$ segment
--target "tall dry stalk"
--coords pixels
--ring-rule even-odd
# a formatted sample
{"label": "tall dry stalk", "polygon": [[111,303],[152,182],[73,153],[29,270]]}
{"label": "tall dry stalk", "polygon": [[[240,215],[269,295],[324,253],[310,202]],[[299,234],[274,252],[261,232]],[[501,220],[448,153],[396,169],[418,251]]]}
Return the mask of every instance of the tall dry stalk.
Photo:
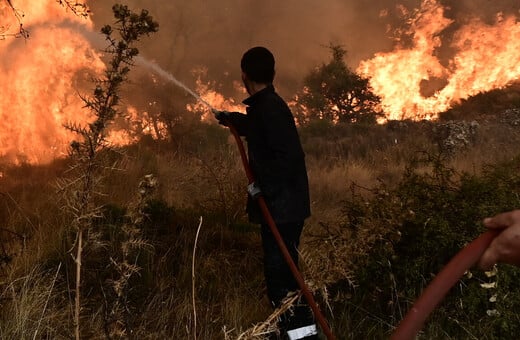
{"label": "tall dry stalk", "polygon": [[[95,88],[92,97],[82,97],[87,108],[93,113],[94,119],[91,123],[85,126],[74,123],[69,123],[64,127],[80,135],[80,140],[71,142],[70,151],[74,164],[70,170],[71,177],[60,182],[59,189],[64,193],[65,203],[65,210],[73,216],[72,226],[76,233],[74,262],[76,266],[75,299],[74,318],[75,338],[80,339],[81,289],[82,257],[86,241],[85,234],[91,225],[94,218],[100,216],[100,207],[96,205],[93,199],[98,194],[103,172],[114,168],[103,163],[102,156],[102,151],[111,147],[106,139],[108,127],[118,115],[119,93],[121,85],[127,78],[133,58],[138,55],[139,51],[134,45],[139,41],[140,37],[157,31],[158,25],[145,9],[140,14],[136,14],[129,10],[127,6],[117,4],[112,7],[116,21],[114,29],[108,24],[100,30],[108,42],[108,46],[105,51],[111,57],[103,78],[95,80]],[[116,31],[120,37],[113,36]]]}
{"label": "tall dry stalk", "polygon": [[201,216],[199,221],[199,225],[197,229],[196,235],[194,243],[192,258],[192,301],[193,309],[194,325],[193,330],[194,328],[194,339],[196,340],[197,338],[197,319],[196,306],[196,302],[195,291],[196,293],[195,284],[195,260],[196,248],[200,231],[202,224],[202,216]]}
{"label": "tall dry stalk", "polygon": [[130,280],[134,277],[139,274],[142,268],[138,263],[142,250],[153,252],[153,247],[143,236],[141,232],[144,222],[148,217],[146,212],[147,204],[154,193],[157,186],[157,180],[152,174],[148,174],[140,181],[138,189],[138,196],[135,202],[130,206],[129,213],[127,214],[128,220],[121,228],[121,240],[114,252],[109,259],[112,267],[117,276],[116,278],[108,280],[111,288],[114,294],[114,298],[110,301],[106,303],[112,305],[105,320],[105,328],[107,338],[126,338],[133,333],[133,326],[130,321],[131,311],[131,303],[129,297],[131,287]]}

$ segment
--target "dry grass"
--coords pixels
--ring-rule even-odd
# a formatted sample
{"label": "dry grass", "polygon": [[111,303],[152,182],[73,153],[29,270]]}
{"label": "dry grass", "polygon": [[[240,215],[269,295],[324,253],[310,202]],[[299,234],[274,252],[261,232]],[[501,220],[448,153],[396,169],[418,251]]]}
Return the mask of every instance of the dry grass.
{"label": "dry grass", "polygon": [[61,266],[58,266],[55,272],[45,271],[38,267],[31,268],[28,273],[24,276],[9,279],[7,283],[0,285],[3,289],[0,293],[0,298],[2,310],[0,328],[0,339],[30,339],[51,338],[56,339],[61,337],[61,328],[67,325],[62,323],[68,321],[67,310],[60,306],[60,301],[56,297],[60,296],[59,290],[64,289],[56,283],[60,275]]}
{"label": "dry grass", "polygon": [[[145,269],[150,277],[143,288],[143,304],[134,325],[134,334],[143,339],[194,339],[192,284],[190,265],[198,217],[204,215],[204,223],[197,246],[196,274],[197,339],[258,339],[272,324],[271,310],[265,295],[262,269],[260,239],[256,227],[248,225],[244,211],[246,179],[233,144],[202,145],[200,150],[185,152],[179,149],[170,149],[167,144],[143,145],[130,147],[120,162],[122,171],[107,177],[105,202],[125,206],[133,199],[133,191],[144,174],[154,173],[159,181],[158,196],[178,214],[157,239],[161,244],[155,258]],[[72,328],[69,294],[66,288],[70,269],[66,265],[68,238],[53,190],[54,180],[65,167],[62,162],[48,167],[26,167],[19,171],[6,171],[0,183],[8,195],[0,195],[0,213],[4,221],[4,227],[27,235],[26,250],[4,268],[0,281],[0,339],[32,338],[37,330],[40,337],[61,338],[70,337]],[[332,251],[336,257],[348,260],[353,247],[344,247],[348,240],[320,248],[320,244],[310,243],[312,234],[326,224],[333,228],[342,222],[344,201],[350,196],[350,186],[353,182],[362,187],[372,188],[381,180],[390,184],[398,183],[407,161],[420,150],[433,150],[436,146],[419,131],[396,137],[396,132],[386,132],[379,128],[375,131],[341,131],[302,137],[307,156],[313,215],[307,222],[302,239],[302,266],[305,275],[316,288],[326,289],[327,284],[340,278],[356,281],[347,260],[323,265],[323,250]],[[477,172],[485,165],[515,156],[520,137],[516,130],[506,130],[497,125],[483,128],[475,146],[457,153],[450,162],[458,171]],[[95,308],[89,305],[88,314],[82,320],[90,338],[104,338],[102,305]],[[349,320],[330,320],[333,330],[344,330]],[[64,263],[55,279],[60,261]],[[320,296],[326,300],[326,291],[322,290]]]}
{"label": "dry grass", "polygon": [[271,334],[277,332],[277,326],[278,318],[285,313],[291,309],[296,301],[298,300],[299,296],[298,294],[293,294],[286,297],[282,302],[281,306],[274,310],[264,321],[254,325],[247,330],[241,333],[237,336],[230,337],[229,331],[225,335],[225,339],[250,340],[260,340],[266,338]]}

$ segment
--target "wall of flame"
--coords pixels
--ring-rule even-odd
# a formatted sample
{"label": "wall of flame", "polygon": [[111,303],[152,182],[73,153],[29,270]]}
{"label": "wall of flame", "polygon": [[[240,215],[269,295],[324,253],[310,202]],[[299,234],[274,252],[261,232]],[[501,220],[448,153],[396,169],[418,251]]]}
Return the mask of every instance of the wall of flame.
{"label": "wall of flame", "polygon": [[[91,30],[93,25],[90,20],[76,16],[52,0],[35,1],[24,0],[12,2],[19,14],[23,15],[23,24],[29,32],[29,39],[17,38],[7,38],[0,42],[0,78],[2,82],[0,100],[0,156],[4,161],[38,163],[50,161],[67,153],[67,145],[76,137],[64,128],[63,124],[72,122],[83,123],[88,120],[89,113],[83,107],[84,105],[78,94],[84,92],[91,76],[101,73],[104,67],[97,52],[80,32]],[[0,22],[11,30],[18,30],[19,23],[5,1],[0,1]]]}
{"label": "wall of flame", "polygon": [[[92,87],[91,76],[102,74],[104,67],[99,50],[103,45],[92,47],[93,41],[103,42],[90,18],[78,17],[54,0],[0,0],[0,80],[0,161],[42,163],[66,155],[69,142],[76,137],[63,128],[64,123],[89,121],[89,116],[79,95],[90,93]],[[520,12],[495,13],[492,20],[484,20],[469,13],[465,17],[448,15],[449,9],[436,0],[418,0],[419,8],[410,11],[398,6],[403,15],[404,28],[395,35],[394,46],[362,60],[354,70],[369,79],[375,93],[380,96],[387,119],[435,119],[439,113],[449,108],[455,103],[478,93],[506,86],[520,77]],[[219,84],[199,78],[195,83],[197,93],[215,108],[244,111],[240,102],[244,96],[239,79],[233,87],[235,98],[227,97],[215,90]],[[29,39],[6,37],[5,33],[18,33],[19,22],[10,3],[14,6],[30,35]],[[166,45],[159,39],[152,39],[142,55],[155,52]],[[141,5],[147,8],[169,8],[174,5],[154,1]],[[124,135],[114,135],[113,140],[121,144],[131,141]],[[283,69],[277,69],[277,81],[288,79]],[[336,36],[343,36],[346,43],[353,32],[336,32]],[[200,111],[205,109],[196,103],[187,107],[187,110]],[[140,115],[128,100],[128,109],[135,117]],[[183,68],[195,69],[202,66],[185,64]],[[207,55],[209,66],[216,55]],[[226,14],[231,6],[220,6]],[[300,68],[302,78],[312,66],[308,70]],[[183,53],[176,48],[168,54]],[[202,35],[193,34],[189,37],[201,39]],[[380,16],[388,15],[389,11],[381,10]],[[355,20],[352,13],[344,20]],[[172,31],[166,31],[165,35],[171,39]],[[151,11],[154,16],[162,15]],[[196,45],[196,40],[189,44]]]}
{"label": "wall of flame", "polygon": [[[490,24],[476,18],[470,18],[463,22],[455,22],[445,16],[445,9],[437,0],[425,0],[409,20],[410,25],[407,32],[412,38],[411,46],[405,47],[398,44],[392,52],[376,53],[374,57],[360,63],[357,72],[371,79],[370,83],[376,93],[382,97],[382,105],[387,119],[429,119],[436,118],[437,114],[448,109],[455,103],[470,96],[493,89],[502,88],[514,81],[520,80],[520,23],[518,17],[496,13],[495,20]],[[442,33],[452,25],[457,25],[447,46],[451,52],[451,57],[442,62],[438,55],[439,50],[445,42],[442,38]],[[430,95],[424,95],[424,85],[433,79],[440,80],[442,86]]]}

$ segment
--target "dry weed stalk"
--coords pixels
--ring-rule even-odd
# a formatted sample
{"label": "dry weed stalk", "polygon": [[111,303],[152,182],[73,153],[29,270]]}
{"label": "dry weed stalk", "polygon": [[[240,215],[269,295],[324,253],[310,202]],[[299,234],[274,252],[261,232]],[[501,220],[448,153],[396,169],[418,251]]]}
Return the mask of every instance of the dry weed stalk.
{"label": "dry weed stalk", "polygon": [[64,210],[72,215],[73,219],[71,224],[76,233],[76,239],[73,247],[76,251],[73,257],[76,265],[75,304],[74,312],[75,338],[80,339],[80,320],[81,302],[80,297],[82,256],[83,250],[89,240],[84,238],[92,224],[93,219],[101,216],[100,207],[95,204],[94,197],[100,194],[98,191],[104,170],[115,168],[105,166],[101,156],[106,149],[110,149],[110,145],[106,139],[107,129],[119,113],[117,109],[119,102],[119,95],[120,87],[127,78],[133,58],[139,53],[137,48],[133,47],[140,37],[157,31],[158,25],[144,9],[140,15],[131,12],[127,6],[117,4],[112,7],[116,21],[115,31],[119,33],[119,39],[113,37],[114,30],[108,25],[104,26],[101,30],[109,44],[105,52],[112,56],[103,79],[97,79],[95,89],[92,97],[82,97],[86,106],[94,114],[94,121],[85,126],[69,122],[65,127],[81,136],[81,141],[73,141],[70,148],[71,156],[75,162],[71,170],[72,177],[62,181],[58,184],[60,191],[64,192],[65,204]]}
{"label": "dry weed stalk", "polygon": [[194,339],[196,340],[197,338],[197,322],[196,303],[196,299],[195,294],[196,296],[195,283],[195,260],[196,248],[198,240],[199,234],[202,224],[202,216],[201,216],[199,221],[199,225],[197,229],[196,235],[194,243],[192,258],[192,300],[193,310],[194,324],[193,329]]}
{"label": "dry weed stalk", "polygon": [[154,193],[157,186],[157,179],[151,174],[145,176],[139,184],[138,191],[138,196],[135,203],[130,208],[128,215],[128,222],[123,225],[122,230],[122,240],[119,247],[120,253],[110,257],[110,262],[114,270],[117,274],[118,278],[108,282],[112,288],[115,294],[115,298],[111,305],[110,310],[105,321],[108,337],[128,337],[132,332],[132,326],[130,321],[131,309],[129,298],[130,284],[130,279],[139,274],[142,268],[139,266],[138,261],[142,251],[153,251],[153,246],[142,236],[141,229],[143,223],[147,217],[145,210],[146,204]]}
{"label": "dry weed stalk", "polygon": [[[295,293],[289,293],[287,297],[283,300],[281,306],[274,310],[272,314],[264,321],[255,325],[239,335],[235,340],[257,340],[266,339],[268,335],[269,335],[278,331],[278,327],[277,324],[280,316],[288,311],[292,309],[295,303],[301,296],[301,294]],[[230,335],[225,333],[225,339],[230,340]]]}
{"label": "dry weed stalk", "polygon": [[0,284],[3,288],[0,292],[0,298],[2,310],[0,314],[0,339],[31,339],[50,338],[55,331],[52,326],[52,320],[55,315],[54,302],[54,295],[56,284],[58,280],[61,263],[52,276],[50,272],[43,271],[40,266],[35,266],[27,274]]}

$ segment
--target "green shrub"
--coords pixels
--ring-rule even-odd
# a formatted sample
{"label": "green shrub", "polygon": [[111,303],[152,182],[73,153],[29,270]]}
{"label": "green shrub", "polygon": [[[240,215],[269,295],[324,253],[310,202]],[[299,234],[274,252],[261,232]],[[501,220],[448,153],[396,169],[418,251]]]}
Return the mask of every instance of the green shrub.
{"label": "green shrub", "polygon": [[[520,159],[488,168],[479,176],[466,173],[460,174],[446,166],[445,160],[437,156],[427,155],[410,163],[401,182],[394,188],[389,189],[382,183],[378,188],[371,190],[371,196],[367,199],[356,190],[345,206],[346,221],[342,232],[351,234],[350,242],[357,245],[357,255],[354,259],[356,288],[351,291],[352,307],[347,307],[344,312],[349,314],[352,324],[364,324],[368,327],[358,327],[364,332],[369,328],[367,323],[377,323],[373,336],[387,334],[398,323],[428,283],[459,250],[485,230],[480,221],[485,217],[520,206],[518,198],[520,179],[517,169],[520,164]],[[518,289],[518,277],[520,273],[517,268],[500,266],[497,275],[489,278],[479,270],[472,270],[471,275],[465,276],[449,294],[430,318],[430,322],[425,328],[426,337],[449,336],[457,339],[470,337],[495,339],[512,338],[520,331],[520,325],[515,311],[520,307],[520,295]],[[494,282],[498,284],[496,289],[483,289],[480,284]],[[489,302],[490,297],[496,294],[497,302]],[[343,288],[336,287],[337,294]]]}

